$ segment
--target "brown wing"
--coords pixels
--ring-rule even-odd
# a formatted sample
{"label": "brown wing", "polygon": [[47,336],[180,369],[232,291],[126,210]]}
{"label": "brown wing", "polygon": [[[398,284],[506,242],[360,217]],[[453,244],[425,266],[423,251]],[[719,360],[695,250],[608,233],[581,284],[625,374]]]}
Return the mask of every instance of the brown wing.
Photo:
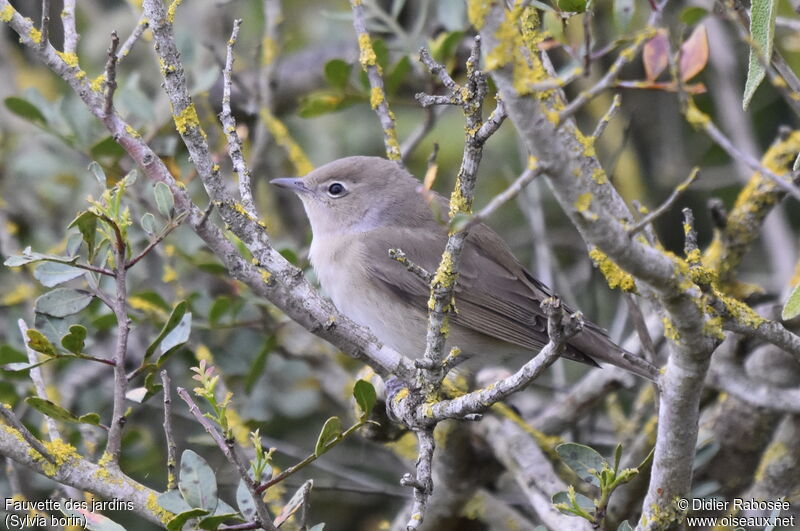
{"label": "brown wing", "polygon": [[[475,227],[468,238],[462,258],[455,298],[457,312],[452,318],[453,323],[536,352],[547,342],[546,319],[540,308],[541,301],[552,294],[550,290],[530,276],[516,260],[500,237],[483,224]],[[388,256],[388,248],[401,248],[409,259],[432,273],[436,269],[447,239],[444,229],[429,231],[407,228],[377,229],[365,234],[364,238],[371,273],[377,281],[410,304],[425,310],[429,296],[428,286],[420,279]],[[564,357],[597,366],[590,357],[574,348],[568,348]]]}

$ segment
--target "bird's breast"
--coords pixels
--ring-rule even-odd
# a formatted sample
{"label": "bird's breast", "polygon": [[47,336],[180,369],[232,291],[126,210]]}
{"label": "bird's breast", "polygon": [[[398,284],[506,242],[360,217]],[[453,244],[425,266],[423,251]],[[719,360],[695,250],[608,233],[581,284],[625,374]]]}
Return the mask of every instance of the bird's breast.
{"label": "bird's breast", "polygon": [[416,357],[424,351],[424,340],[426,321],[425,313],[402,302],[371,276],[367,267],[368,261],[381,259],[379,257],[369,256],[359,234],[313,236],[309,256],[323,290],[342,313],[357,323],[367,327],[383,342],[402,353]]}

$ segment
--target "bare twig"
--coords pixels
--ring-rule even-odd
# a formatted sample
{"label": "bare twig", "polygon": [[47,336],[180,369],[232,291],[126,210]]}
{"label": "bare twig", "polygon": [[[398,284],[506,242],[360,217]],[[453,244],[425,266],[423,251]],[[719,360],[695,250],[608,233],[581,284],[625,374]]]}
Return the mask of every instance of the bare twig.
{"label": "bare twig", "polygon": [[105,102],[103,111],[106,116],[110,113],[113,103],[113,96],[117,86],[116,78],[117,50],[119,43],[119,39],[115,30],[111,32],[111,44],[107,52],[108,58],[105,68],[105,90],[104,94]]}
{"label": "bare twig", "polygon": [[125,361],[127,356],[128,342],[128,336],[130,329],[130,320],[127,314],[126,247],[126,242],[116,223],[109,219],[105,219],[114,231],[116,240],[113,244],[115,265],[115,295],[113,301],[113,311],[117,321],[117,336],[113,358],[115,363],[114,370],[114,382],[112,420],[109,429],[105,453],[111,460],[110,464],[117,467],[121,451],[122,430],[126,422],[125,411],[125,397],[128,381],[125,370]]}
{"label": "bare twig", "polygon": [[75,11],[76,9],[76,0],[64,0],[61,16],[64,34],[64,54],[72,54],[76,53],[79,36],[77,32],[76,25]]}
{"label": "bare twig", "polygon": [[709,116],[703,113],[690,101],[686,115],[688,122],[703,129],[710,138],[716,143],[733,159],[742,163],[754,171],[759,173],[771,181],[784,191],[800,201],[800,189],[794,184],[795,176],[789,173],[789,179],[784,176],[777,175],[752,156],[738,149],[716,125],[711,120]]}
{"label": "bare twig", "polygon": [[177,449],[173,433],[172,422],[171,380],[166,370],[162,370],[160,374],[163,388],[163,415],[164,413],[163,427],[166,441],[167,455],[167,460],[166,462],[168,474],[167,485],[167,490],[172,490],[177,488],[175,473],[177,465]]}
{"label": "bare twig", "polygon": [[596,141],[603,134],[610,121],[615,116],[621,105],[621,97],[619,94],[615,94],[611,105],[604,115],[598,123],[592,135],[592,136]]}
{"label": "bare twig", "polygon": [[414,262],[408,259],[407,255],[400,249],[391,248],[388,252],[389,256],[393,259],[406,267],[406,269],[428,284],[429,284],[433,278],[432,274]]}
{"label": "bare twig", "polygon": [[377,114],[383,129],[384,142],[387,156],[390,160],[401,161],[401,154],[397,136],[394,114],[389,107],[380,67],[377,63],[377,59],[366,26],[364,8],[362,0],[351,0],[354,27],[357,34],[360,51],[360,63],[368,78],[371,89],[370,104]]}
{"label": "bare twig", "polygon": [[695,181],[699,174],[699,168],[695,166],[692,170],[686,180],[677,186],[666,200],[654,210],[645,216],[628,229],[628,235],[632,237],[670,209],[683,192]]}
{"label": "bare twig", "polygon": [[400,149],[402,154],[401,160],[405,163],[416,148],[432,129],[435,125],[437,120],[446,109],[443,107],[425,107],[426,113],[424,120],[409,135],[403,142]]}
{"label": "bare twig", "polygon": [[239,177],[239,189],[242,205],[247,213],[255,219],[257,215],[253,198],[250,173],[244,159],[241,141],[236,130],[236,123],[232,113],[230,104],[232,71],[234,59],[233,48],[236,42],[242,20],[237,18],[234,22],[232,33],[227,45],[227,53],[225,66],[223,70],[223,89],[222,110],[220,117],[228,142],[228,150],[234,169]]}
{"label": "bare twig", "polygon": [[[129,269],[135,265],[146,256],[175,229],[179,226],[184,216],[178,215],[175,219],[171,220],[154,239],[150,241],[146,247],[134,257],[129,260],[125,266],[125,270]],[[209,204],[207,211],[210,213],[211,208],[213,204]]]}
{"label": "bare twig", "polygon": [[129,54],[135,44],[146,30],[149,28],[149,22],[142,14],[136,26],[130,35],[121,46],[117,52],[117,64],[121,63]]}
{"label": "bare twig", "polygon": [[273,98],[274,87],[277,82],[277,59],[280,48],[280,26],[283,21],[281,0],[263,0],[263,7],[265,22],[262,43],[262,66],[259,78],[259,87],[258,104],[259,108],[268,109],[271,113],[274,103]]}
{"label": "bare twig", "polygon": [[49,24],[50,20],[49,16],[50,10],[50,0],[42,0],[41,11],[41,23],[40,27],[41,37],[41,41],[40,46],[45,47],[49,41]]}
{"label": "bare twig", "polygon": [[180,386],[177,390],[178,395],[185,401],[194,417],[212,437],[229,462],[235,467],[239,475],[244,482],[254,502],[256,512],[262,527],[269,531],[278,531],[269,515],[267,508],[257,490],[256,480],[249,473],[245,466],[236,454],[234,442],[229,443],[213,423],[202,412],[186,390]]}
{"label": "bare twig", "polygon": [[48,462],[53,463],[57,462],[51,454],[44,446],[41,441],[32,434],[17,417],[8,405],[4,404],[0,404],[0,415],[10,427],[18,431],[31,448],[43,456]]}

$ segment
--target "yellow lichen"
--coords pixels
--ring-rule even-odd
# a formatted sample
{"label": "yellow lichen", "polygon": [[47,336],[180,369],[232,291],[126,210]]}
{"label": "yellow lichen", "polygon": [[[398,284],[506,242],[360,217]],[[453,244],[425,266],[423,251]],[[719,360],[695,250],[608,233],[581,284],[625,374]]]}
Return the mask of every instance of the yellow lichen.
{"label": "yellow lichen", "polygon": [[5,22],[9,22],[13,16],[16,12],[12,6],[8,3],[0,12],[0,21]]}
{"label": "yellow lichen", "polygon": [[199,118],[194,104],[188,104],[179,114],[173,114],[174,122],[179,133],[183,135],[193,128],[200,128]]}
{"label": "yellow lichen", "polygon": [[539,163],[538,158],[532,155],[529,155],[528,158],[527,164],[527,168],[530,170],[535,170],[537,167]]}
{"label": "yellow lichen", "polygon": [[467,11],[468,19],[472,25],[476,30],[480,30],[483,26],[487,15],[491,7],[491,0],[467,0]]}
{"label": "yellow lichen", "polygon": [[763,480],[765,475],[770,467],[775,467],[777,461],[786,457],[789,455],[789,447],[783,441],[777,441],[769,445],[763,454],[754,477],[754,481],[760,484]]}
{"label": "yellow lichen", "polygon": [[141,138],[141,136],[131,125],[127,124],[126,123],[125,130],[128,134],[134,138]]}
{"label": "yellow lichen", "polygon": [[358,38],[359,49],[360,49],[359,61],[365,71],[371,66],[377,66],[380,72],[380,68],[377,64],[377,57],[372,45],[369,35],[366,33],[361,33]]}
{"label": "yellow lichen", "polygon": [[55,53],[64,61],[67,66],[71,68],[78,67],[79,63],[78,57],[76,53],[66,53],[58,51]]}
{"label": "yellow lichen", "polygon": [[387,155],[388,160],[400,160],[401,156],[399,143],[397,137],[396,128],[390,128],[384,129],[384,136],[386,145]]}
{"label": "yellow lichen", "polygon": [[103,88],[106,78],[105,73],[102,73],[91,81],[90,84],[91,89],[95,92],[102,92]]}
{"label": "yellow lichen", "polygon": [[265,37],[262,42],[262,65],[267,66],[273,63],[278,54],[278,46],[277,42],[273,39],[269,37]]}
{"label": "yellow lichen", "polygon": [[177,271],[170,264],[166,264],[163,269],[162,282],[167,283],[173,282],[173,281],[177,280],[178,276]]}
{"label": "yellow lichen", "polygon": [[28,35],[32,42],[39,44],[40,43],[41,43],[42,38],[42,34],[40,30],[39,30],[34,27],[33,27],[29,30]]}
{"label": "yellow lichen", "polygon": [[176,515],[166,510],[159,505],[156,493],[152,492],[148,494],[146,501],[146,508],[163,523],[166,524],[176,516]]}
{"label": "yellow lichen", "polygon": [[574,204],[575,209],[580,213],[585,213],[589,208],[592,202],[592,195],[589,191],[580,195],[577,199]]}
{"label": "yellow lichen", "polygon": [[314,167],[300,146],[295,142],[282,122],[266,109],[262,109],[260,116],[265,125],[274,138],[276,143],[286,150],[289,159],[293,164],[298,175],[305,175],[313,171]]}
{"label": "yellow lichen", "polygon": [[259,272],[263,282],[268,284],[272,281],[272,276],[270,272],[264,269],[260,269]]}
{"label": "yellow lichen", "polygon": [[608,182],[606,172],[600,167],[596,167],[592,172],[591,176],[594,182],[600,185],[606,184]]}
{"label": "yellow lichen", "polygon": [[56,462],[52,463],[34,449],[29,449],[29,453],[34,460],[42,463],[42,471],[49,477],[53,477],[61,466],[75,459],[80,459],[80,455],[74,447],[61,439],[56,439],[52,441],[41,443]]}
{"label": "yellow lichen", "polygon": [[624,271],[605,254],[597,248],[593,248],[588,254],[604,276],[610,288],[614,289],[618,288],[626,292],[636,292],[636,287],[634,279],[629,273]]}
{"label": "yellow lichen", "polygon": [[397,404],[399,403],[409,395],[409,389],[405,387],[404,387],[397,392],[393,398],[393,402]]}
{"label": "yellow lichen", "polygon": [[710,121],[710,117],[706,114],[698,109],[691,97],[688,101],[686,111],[686,119],[694,128],[704,128]]}
{"label": "yellow lichen", "polygon": [[182,0],[173,0],[168,9],[166,21],[170,24],[174,23],[175,14],[178,7],[182,2]]}
{"label": "yellow lichen", "polygon": [[664,337],[674,342],[678,342],[680,336],[676,328],[673,323],[669,318],[665,316],[661,319],[664,327]]}

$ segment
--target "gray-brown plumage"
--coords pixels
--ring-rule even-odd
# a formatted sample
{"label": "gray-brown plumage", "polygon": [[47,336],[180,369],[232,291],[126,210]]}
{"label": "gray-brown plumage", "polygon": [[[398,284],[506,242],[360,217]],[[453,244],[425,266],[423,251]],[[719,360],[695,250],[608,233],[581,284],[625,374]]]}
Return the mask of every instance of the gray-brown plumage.
{"label": "gray-brown plumage", "polygon": [[[339,310],[356,322],[370,328],[380,340],[402,353],[412,357],[420,357],[425,349],[429,287],[418,277],[388,255],[388,249],[399,248],[415,263],[431,272],[436,270],[447,240],[447,226],[436,219],[434,210],[419,191],[420,182],[397,164],[382,158],[357,156],[336,160],[317,169],[300,179],[276,179],[271,183],[294,190],[302,201],[311,224],[313,237],[309,256],[322,286]],[[456,313],[451,316],[447,347],[458,346],[464,355],[472,358],[521,354],[529,357],[547,342],[546,319],[540,308],[541,301],[554,293],[525,270],[502,239],[486,225],[478,224],[471,228],[462,257],[455,297]],[[583,331],[569,341],[563,357],[597,366],[596,360],[605,361],[649,379],[656,379],[657,369],[641,358],[625,351],[611,341],[600,327],[586,321]],[[436,211],[447,213],[447,200],[435,193]]]}

